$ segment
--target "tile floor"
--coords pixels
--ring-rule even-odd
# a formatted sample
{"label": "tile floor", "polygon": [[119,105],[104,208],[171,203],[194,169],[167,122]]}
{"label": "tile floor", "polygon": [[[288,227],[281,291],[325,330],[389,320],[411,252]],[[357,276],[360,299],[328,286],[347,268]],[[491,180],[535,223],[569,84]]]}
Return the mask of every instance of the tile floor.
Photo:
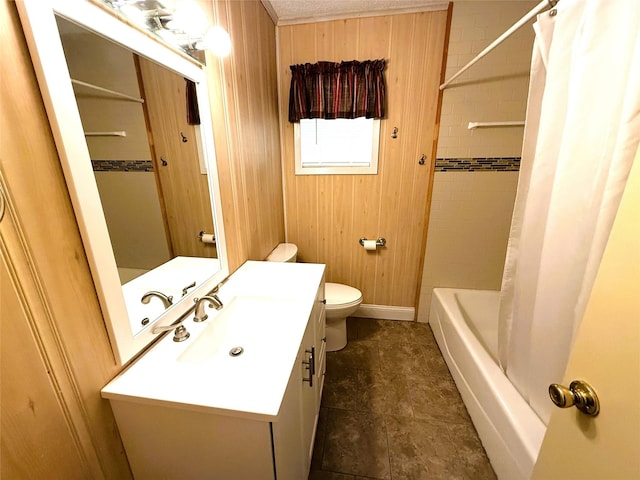
{"label": "tile floor", "polygon": [[496,478],[428,325],[420,323],[354,318],[347,320],[348,346],[340,352],[327,353],[327,371],[309,480],[356,480],[373,479],[396,480],[449,480],[458,479],[481,480]]}

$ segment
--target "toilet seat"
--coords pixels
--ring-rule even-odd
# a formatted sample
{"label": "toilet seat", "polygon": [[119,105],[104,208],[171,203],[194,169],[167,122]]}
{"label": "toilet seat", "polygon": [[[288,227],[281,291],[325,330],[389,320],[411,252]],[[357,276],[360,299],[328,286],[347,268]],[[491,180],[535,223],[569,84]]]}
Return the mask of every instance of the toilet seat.
{"label": "toilet seat", "polygon": [[362,300],[362,294],[358,289],[343,284],[331,283],[325,283],[325,289],[326,309],[330,310],[354,306],[359,305]]}

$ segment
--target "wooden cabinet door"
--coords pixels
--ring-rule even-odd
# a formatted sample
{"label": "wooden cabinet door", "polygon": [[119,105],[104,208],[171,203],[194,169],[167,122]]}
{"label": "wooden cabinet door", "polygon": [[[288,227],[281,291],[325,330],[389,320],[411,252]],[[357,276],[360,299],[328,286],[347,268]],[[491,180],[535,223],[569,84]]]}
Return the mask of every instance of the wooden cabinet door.
{"label": "wooden cabinet door", "polygon": [[298,480],[307,477],[309,473],[319,409],[319,392],[322,387],[318,380],[324,378],[322,374],[323,370],[319,364],[319,356],[320,350],[316,341],[317,334],[323,332],[316,329],[319,316],[325,312],[323,304],[316,302],[308,321],[295,363],[280,410],[277,421],[272,424],[275,450],[274,455],[278,480]]}
{"label": "wooden cabinet door", "polygon": [[304,340],[297,354],[294,367],[291,373],[287,387],[280,409],[277,420],[271,424],[272,428],[275,468],[278,480],[295,480],[307,477],[309,465],[305,458],[306,448],[303,439],[304,424],[303,419],[303,389],[310,390],[303,381],[303,373],[306,371],[301,363],[304,359]]}
{"label": "wooden cabinet door", "polygon": [[314,318],[315,330],[316,362],[316,384],[315,386],[317,398],[316,413],[316,424],[320,406],[326,370],[326,327],[325,294],[325,283],[323,279],[316,298],[316,303],[311,317]]}
{"label": "wooden cabinet door", "polygon": [[[300,360],[299,364],[302,372],[301,395],[301,403],[300,420],[302,428],[302,444],[304,447],[304,452],[305,466],[308,474],[312,454],[316,420],[319,406],[317,393],[318,389],[317,377],[317,365],[319,349],[315,346],[315,333],[314,316],[312,312],[312,316],[308,324],[303,338],[299,356]],[[313,312],[318,311],[315,307]]]}

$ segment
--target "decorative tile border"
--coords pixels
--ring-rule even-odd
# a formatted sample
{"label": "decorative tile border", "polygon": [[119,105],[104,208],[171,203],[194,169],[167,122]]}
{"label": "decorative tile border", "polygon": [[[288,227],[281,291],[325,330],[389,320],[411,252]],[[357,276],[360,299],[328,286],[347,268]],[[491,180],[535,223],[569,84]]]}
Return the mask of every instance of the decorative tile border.
{"label": "decorative tile border", "polygon": [[94,171],[107,172],[152,172],[154,169],[151,160],[139,160],[135,161],[115,160],[92,160],[92,166]]}
{"label": "decorative tile border", "polygon": [[471,172],[480,171],[519,171],[520,165],[520,157],[479,157],[475,158],[437,158],[435,164],[435,172],[458,171],[467,171]]}

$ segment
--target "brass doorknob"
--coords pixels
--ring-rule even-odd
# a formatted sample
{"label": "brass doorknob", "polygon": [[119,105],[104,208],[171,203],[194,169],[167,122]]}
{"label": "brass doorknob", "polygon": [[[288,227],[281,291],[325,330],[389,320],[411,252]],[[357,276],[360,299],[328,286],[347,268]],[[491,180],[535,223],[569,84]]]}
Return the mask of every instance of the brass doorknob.
{"label": "brass doorknob", "polygon": [[594,416],[598,415],[600,409],[599,400],[595,391],[590,385],[583,381],[572,381],[569,388],[558,384],[551,384],[548,389],[550,398],[556,406],[563,408],[567,408],[575,405],[579,411],[589,416]]}

